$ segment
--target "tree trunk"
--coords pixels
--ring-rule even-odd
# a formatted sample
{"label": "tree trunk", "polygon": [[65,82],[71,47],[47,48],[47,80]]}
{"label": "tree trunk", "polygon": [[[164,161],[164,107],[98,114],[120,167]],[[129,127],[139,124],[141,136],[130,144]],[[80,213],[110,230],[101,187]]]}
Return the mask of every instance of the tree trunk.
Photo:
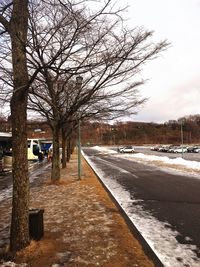
{"label": "tree trunk", "polygon": [[71,136],[72,135],[68,136],[67,141],[67,162],[69,162],[71,157]]}
{"label": "tree trunk", "polygon": [[26,54],[25,50],[27,34],[28,20],[28,0],[13,0],[13,6],[12,17],[10,23],[10,32],[12,48],[12,58],[13,70],[14,88],[11,103],[12,136],[13,166],[13,189],[12,212],[11,230],[10,239],[10,251],[15,252],[25,247],[29,244],[29,228],[28,224],[29,208],[29,188],[28,173],[27,150],[27,131],[26,127],[27,115],[27,105],[28,83],[28,74],[26,60]]}
{"label": "tree trunk", "polygon": [[29,184],[28,175],[27,152],[27,146],[26,123],[26,103],[23,103],[23,101],[18,101],[20,100],[13,96],[11,103],[12,125],[12,137],[13,165],[13,169],[12,173],[13,177],[13,188],[12,211],[11,229],[10,242],[10,250],[15,252],[25,247],[29,244],[29,229],[28,225],[29,207]]}
{"label": "tree trunk", "polygon": [[74,153],[75,145],[76,147],[75,140],[75,139],[71,137],[70,140],[70,153],[73,154]]}
{"label": "tree trunk", "polygon": [[54,181],[58,181],[60,178],[60,160],[59,143],[59,128],[57,127],[53,127],[53,154],[52,163],[51,180]]}
{"label": "tree trunk", "polygon": [[62,167],[63,169],[66,168],[66,161],[67,163],[66,156],[66,136],[65,131],[66,130],[62,129]]}

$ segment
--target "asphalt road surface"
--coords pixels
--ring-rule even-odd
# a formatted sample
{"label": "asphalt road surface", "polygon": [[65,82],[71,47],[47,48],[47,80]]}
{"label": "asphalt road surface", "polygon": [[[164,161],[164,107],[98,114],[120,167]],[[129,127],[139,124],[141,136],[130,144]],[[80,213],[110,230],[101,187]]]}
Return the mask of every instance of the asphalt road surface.
{"label": "asphalt road surface", "polygon": [[[143,209],[150,212],[156,219],[162,222],[167,222],[170,228],[180,233],[176,237],[177,241],[182,244],[196,245],[194,251],[199,259],[199,265],[194,266],[200,266],[200,187],[200,179],[193,177],[189,177],[182,175],[168,173],[155,167],[144,165],[136,162],[106,154],[94,149],[88,148],[84,148],[83,151],[98,168],[103,171],[106,176],[110,176],[126,189],[134,199],[142,200],[141,203]],[[193,265],[181,265],[184,266],[189,266],[193,267]],[[124,172],[118,169],[124,170]]]}
{"label": "asphalt road surface", "polygon": [[[1,198],[1,193],[3,190],[10,189],[12,186],[12,173],[10,172],[6,172],[4,173],[0,173],[0,196]],[[39,169],[44,166],[45,166],[46,162],[46,160],[42,161],[44,162],[31,162],[30,160],[29,165],[29,176],[31,177],[35,175],[36,176],[39,171],[40,173]],[[40,182],[40,180],[38,179],[32,179],[30,182],[31,186]]]}

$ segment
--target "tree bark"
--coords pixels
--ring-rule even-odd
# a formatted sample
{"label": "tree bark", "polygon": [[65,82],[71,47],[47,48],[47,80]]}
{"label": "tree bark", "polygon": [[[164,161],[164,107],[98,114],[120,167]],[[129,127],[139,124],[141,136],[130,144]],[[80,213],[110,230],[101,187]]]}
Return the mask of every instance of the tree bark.
{"label": "tree bark", "polygon": [[10,22],[10,33],[12,49],[12,58],[13,70],[14,88],[11,103],[12,136],[13,166],[13,189],[12,212],[11,230],[10,239],[10,250],[15,252],[25,247],[29,244],[29,227],[28,222],[29,210],[29,188],[28,173],[27,150],[27,131],[26,127],[27,115],[27,106],[28,84],[28,74],[25,49],[27,36],[28,22],[28,0],[13,0],[13,7],[12,16]]}
{"label": "tree bark", "polygon": [[62,129],[62,167],[63,169],[66,168],[66,161],[67,163],[66,154],[66,136],[65,131],[66,130]]}
{"label": "tree bark", "polygon": [[59,143],[59,127],[55,126],[54,128],[53,126],[53,152],[52,165],[51,180],[54,181],[58,181],[60,178],[60,160]]}
{"label": "tree bark", "polygon": [[67,139],[67,162],[69,162],[71,157],[71,135],[69,135]]}
{"label": "tree bark", "polygon": [[26,104],[21,101],[19,106],[19,99],[16,99],[16,95],[12,100],[11,104],[12,124],[12,132],[13,140],[12,144],[13,150],[13,169],[12,173],[13,177],[13,188],[12,211],[11,229],[10,240],[10,250],[15,252],[25,247],[29,244],[29,229],[28,225],[29,207],[29,184],[28,175],[27,152],[27,146],[26,123]]}

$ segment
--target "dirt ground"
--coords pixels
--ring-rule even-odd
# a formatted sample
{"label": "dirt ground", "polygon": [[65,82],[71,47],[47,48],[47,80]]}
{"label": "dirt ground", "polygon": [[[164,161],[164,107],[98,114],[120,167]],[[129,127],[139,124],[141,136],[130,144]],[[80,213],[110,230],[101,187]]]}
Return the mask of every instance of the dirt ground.
{"label": "dirt ground", "polygon": [[62,178],[60,182],[56,184],[50,183],[50,166],[43,173],[44,182],[39,187],[34,187],[31,191],[31,207],[44,209],[44,237],[39,241],[31,241],[31,244],[17,255],[15,265],[7,263],[7,265],[2,264],[1,266],[59,267],[61,266],[78,267],[93,267],[97,266],[106,267],[153,267],[153,264],[144,253],[140,245],[129,230],[118,209],[111,200],[109,196],[95,175],[86,162],[82,159],[83,174],[80,182],[77,178],[77,157],[75,153],[66,169],[61,174]]}

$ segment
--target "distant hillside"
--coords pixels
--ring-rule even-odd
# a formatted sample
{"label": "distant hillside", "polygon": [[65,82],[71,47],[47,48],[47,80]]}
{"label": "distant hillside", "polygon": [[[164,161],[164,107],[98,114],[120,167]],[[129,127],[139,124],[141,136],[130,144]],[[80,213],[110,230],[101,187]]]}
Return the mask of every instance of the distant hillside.
{"label": "distant hillside", "polygon": [[[119,122],[113,125],[106,124],[100,123],[85,123],[81,130],[82,142],[84,145],[89,144],[115,145],[130,144],[181,144],[181,125],[180,120],[176,121],[170,121],[163,124],[152,123],[136,122]],[[200,143],[200,117],[196,115],[195,119],[193,116],[185,118],[182,122],[183,140],[183,144],[196,144]]]}
{"label": "distant hillside", "polygon": [[[181,118],[177,120],[170,120],[164,124],[160,124],[151,122],[147,123],[143,122],[135,122],[131,121],[125,122],[118,122],[114,124],[103,123],[97,122],[93,123],[89,122],[81,122],[81,141],[83,145],[94,145],[96,144],[105,145],[142,144],[181,144],[181,128],[182,126],[183,138],[183,144],[200,144],[200,115],[194,115]],[[28,138],[51,138],[52,136],[51,130],[48,125],[48,124],[43,121],[29,121],[27,124]],[[0,118],[0,131],[5,132],[10,132],[11,128],[10,121]],[[77,129],[74,130],[73,138],[76,139]]]}

